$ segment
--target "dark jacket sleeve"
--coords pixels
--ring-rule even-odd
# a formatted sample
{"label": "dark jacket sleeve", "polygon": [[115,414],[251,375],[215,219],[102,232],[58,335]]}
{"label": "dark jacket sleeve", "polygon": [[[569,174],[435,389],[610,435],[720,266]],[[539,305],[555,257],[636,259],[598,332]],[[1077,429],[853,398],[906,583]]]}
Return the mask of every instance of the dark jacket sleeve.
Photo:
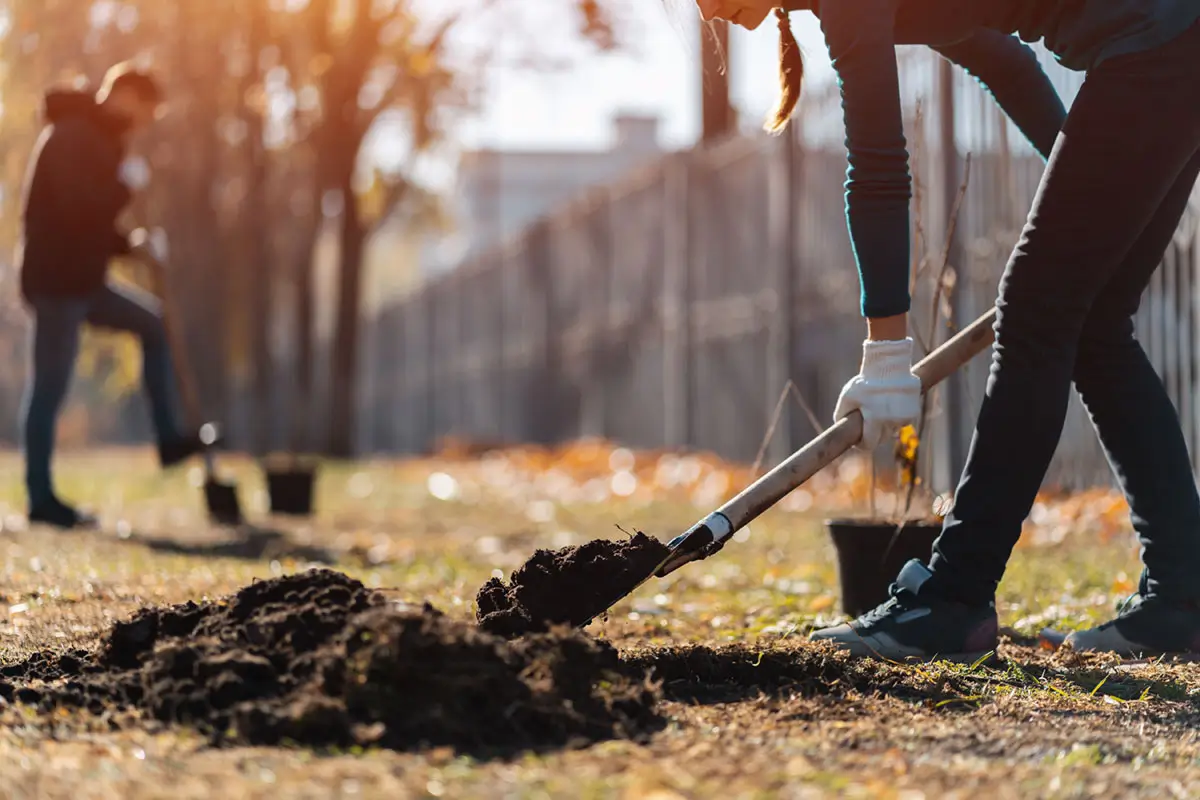
{"label": "dark jacket sleeve", "polygon": [[1033,50],[1016,38],[991,29],[980,29],[966,39],[954,44],[932,48],[946,58],[964,68],[980,82],[1043,158],[1048,158],[1066,117],[1066,110],[1055,88],[1039,63]]}
{"label": "dark jacket sleeve", "polygon": [[107,228],[115,255],[128,251],[128,242],[112,226],[116,217],[131,198],[130,190],[113,175],[101,170],[106,158],[98,151],[97,140],[84,126],[73,121],[65,121],[56,125],[40,156],[42,177],[48,186],[58,212],[63,218],[72,220],[77,229],[95,231],[98,235]]}
{"label": "dark jacket sleeve", "polygon": [[909,202],[912,194],[908,155],[904,134],[893,23],[896,15],[896,0],[844,0],[822,4],[821,25],[840,86],[845,125],[848,162],[845,200],[848,227],[862,286],[861,310],[864,317],[885,317],[906,313],[909,309]]}

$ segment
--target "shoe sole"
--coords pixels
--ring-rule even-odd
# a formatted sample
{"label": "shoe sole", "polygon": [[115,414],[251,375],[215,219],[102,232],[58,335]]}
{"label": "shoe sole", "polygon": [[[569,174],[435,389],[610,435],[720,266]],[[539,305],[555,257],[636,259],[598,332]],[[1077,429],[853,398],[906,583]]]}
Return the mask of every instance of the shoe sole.
{"label": "shoe sole", "polygon": [[831,643],[838,649],[849,652],[852,658],[864,658],[893,663],[928,663],[941,661],[960,664],[986,663],[995,658],[996,650],[995,643],[989,650],[930,654],[905,646],[896,640],[889,634],[883,632],[865,637],[858,635],[853,630],[840,630],[849,626],[841,626],[837,629],[828,629],[833,635],[813,637],[810,641]]}
{"label": "shoe sole", "polygon": [[886,663],[913,664],[944,662],[959,664],[989,664],[999,660],[995,649],[980,651],[929,655],[913,653],[905,654],[887,652],[888,648],[875,649],[868,643],[860,641],[853,645],[849,642],[832,640],[817,640],[831,642],[838,649],[849,652],[852,658],[865,658]]}
{"label": "shoe sole", "polygon": [[[1153,651],[1125,652],[1114,650],[1099,650],[1083,650],[1077,652],[1104,655],[1111,655],[1122,659],[1121,667],[1129,667],[1153,663],[1163,659],[1169,659],[1183,663],[1195,663],[1200,662],[1200,654],[1185,651],[1177,652],[1167,651],[1163,652]],[[1044,628],[1038,635],[1039,644],[1046,649],[1057,650],[1064,646],[1068,633],[1050,628]]]}

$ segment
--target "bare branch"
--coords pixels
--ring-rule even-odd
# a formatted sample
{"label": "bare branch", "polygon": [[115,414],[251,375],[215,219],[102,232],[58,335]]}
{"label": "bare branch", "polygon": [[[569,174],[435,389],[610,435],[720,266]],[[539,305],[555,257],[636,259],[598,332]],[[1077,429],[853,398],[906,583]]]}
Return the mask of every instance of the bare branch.
{"label": "bare branch", "polygon": [[[420,105],[422,98],[426,101],[454,82],[454,76],[440,65],[448,35],[464,16],[460,12],[448,16],[438,24],[423,45],[415,47],[407,40],[400,43],[400,50],[397,55],[396,74],[378,102],[360,113],[359,124],[361,130],[367,131],[382,113],[401,104],[406,98],[416,100],[416,105]],[[406,67],[415,62],[423,64],[422,70],[428,70],[425,74],[411,75]]]}
{"label": "bare branch", "polygon": [[[964,178],[960,186],[953,204],[941,256],[941,263],[932,303],[932,316],[930,324],[929,342],[931,346],[936,342],[937,323],[941,308],[941,293],[950,267],[949,262],[950,251],[956,230],[960,210],[969,184],[972,154],[968,152],[965,159]],[[904,509],[902,513],[901,526],[907,522],[914,496],[917,479],[917,467],[924,442],[924,433],[928,417],[928,402],[933,393],[931,390],[922,396],[921,409],[917,431],[917,441],[912,463],[911,477],[906,496]]]}

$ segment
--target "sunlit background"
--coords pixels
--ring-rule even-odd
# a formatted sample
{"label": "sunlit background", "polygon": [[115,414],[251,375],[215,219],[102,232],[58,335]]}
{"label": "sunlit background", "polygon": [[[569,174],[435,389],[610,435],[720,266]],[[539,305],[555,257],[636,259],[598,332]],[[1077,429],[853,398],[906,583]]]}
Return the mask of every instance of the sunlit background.
{"label": "sunlit background", "polygon": [[[154,132],[135,145],[131,156],[150,165],[153,183],[122,223],[159,226],[168,234],[189,336],[209,415],[225,420],[235,443],[254,448],[352,449],[355,399],[322,389],[352,381],[353,333],[360,308],[368,318],[430,278],[452,271],[481,246],[513,233],[586,187],[606,183],[658,154],[690,147],[700,135],[701,31],[694,7],[684,2],[514,0],[394,0],[387,2],[272,0],[161,5],[147,0],[72,0],[51,4],[13,0],[0,10],[3,41],[4,245],[11,254],[17,245],[22,181],[38,127],[41,95],[50,86],[95,86],[108,65],[130,57],[154,68],[167,84],[171,111]],[[86,338],[77,388],[65,413],[61,438],[67,446],[98,440],[135,441],[147,435],[138,394],[136,342],[91,331]],[[753,132],[774,99],[776,37],[771,25],[755,33],[735,32],[725,59],[740,128]],[[504,212],[491,223],[478,217],[478,151],[496,151]],[[24,357],[26,320],[18,302],[12,261],[6,258],[8,308],[2,345],[16,362]],[[0,433],[13,442],[24,370],[12,370],[0,390]],[[338,222],[345,208],[337,174],[348,162],[361,217],[349,245]],[[363,109],[363,132],[328,126],[324,106],[342,95]],[[822,80],[823,47],[812,20],[797,20],[815,86]],[[262,415],[296,392],[314,396],[313,409]],[[117,264],[118,278],[146,283],[135,268]],[[339,308],[338,297],[346,292],[359,296]],[[321,84],[325,73],[341,75],[330,85]]]}
{"label": "sunlit background", "polygon": [[[4,146],[0,254],[14,253],[19,237],[21,189],[47,86],[95,84],[111,64],[131,57],[152,67],[167,86],[170,113],[130,151],[151,170],[150,188],[129,207],[121,225],[160,228],[172,247],[166,289],[175,298],[205,417],[222,422],[236,450],[353,455],[427,452],[447,437],[546,443],[593,435],[634,447],[701,448],[733,459],[754,459],[767,429],[778,431],[776,457],[820,427],[858,358],[862,332],[856,272],[844,218],[845,150],[841,107],[818,23],[809,12],[791,15],[807,61],[805,93],[787,136],[766,136],[761,123],[777,97],[777,30],[771,19],[753,33],[734,28],[722,50],[689,0],[215,0],[168,4],[152,0],[9,0],[0,17],[0,133]],[[923,352],[986,310],[1041,175],[1042,161],[976,80],[922,47],[897,48],[912,174],[914,325]],[[78,380],[59,429],[64,447],[143,442],[149,437],[135,341],[91,331],[85,339]],[[1173,344],[1195,326],[1189,295],[1191,214],[1141,315],[1148,346],[1181,408],[1194,408],[1189,353]],[[923,471],[934,488],[948,488],[957,473],[987,370],[973,362],[930,399]],[[11,259],[3,258],[0,351],[15,366],[0,378],[0,435],[15,444],[29,328]],[[1107,483],[1110,473],[1084,415],[1075,408],[1053,474],[1075,484]],[[1068,106],[1082,80],[1037,46],[1038,57]],[[117,262],[113,278],[147,285],[144,270]],[[1200,418],[1188,418],[1185,433],[1200,438]]]}
{"label": "sunlit background", "polygon": [[[617,25],[626,50],[608,55],[588,54],[571,32],[570,22],[561,12],[561,2],[528,2],[522,12],[539,30],[555,31],[544,38],[557,40],[571,65],[560,74],[540,75],[509,68],[499,68],[487,79],[492,98],[479,118],[464,127],[463,141],[470,146],[602,146],[609,141],[608,119],[620,111],[634,110],[662,117],[664,145],[681,147],[693,141],[699,132],[699,87],[697,81],[699,54],[698,17],[684,0],[665,5],[655,0],[621,0]],[[775,101],[777,34],[770,20],[756,31],[732,30],[729,56],[732,100],[750,127],[756,126]],[[806,55],[807,79],[814,84],[830,79],[828,56],[814,16],[795,14],[794,29]],[[427,4],[440,5],[442,0],[423,0]]]}

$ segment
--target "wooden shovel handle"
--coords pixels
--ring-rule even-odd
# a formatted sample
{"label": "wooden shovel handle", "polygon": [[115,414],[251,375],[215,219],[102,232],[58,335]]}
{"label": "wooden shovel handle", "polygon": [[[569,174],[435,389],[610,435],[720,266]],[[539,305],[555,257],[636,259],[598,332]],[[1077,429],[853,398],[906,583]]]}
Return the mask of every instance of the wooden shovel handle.
{"label": "wooden shovel handle", "polygon": [[[858,443],[862,436],[862,415],[856,410],[835,424],[741,492],[706,520],[710,529],[716,524],[716,540],[722,541],[746,525]],[[992,344],[994,340],[993,326],[996,312],[994,307],[936,349],[914,366],[913,371],[921,380],[923,394],[939,383]]]}
{"label": "wooden shovel handle", "polygon": [[196,382],[179,323],[180,318],[172,291],[166,280],[166,266],[159,261],[152,261],[147,264],[151,270],[154,289],[162,304],[163,324],[166,330],[174,369],[190,426],[197,429],[203,422]]}

